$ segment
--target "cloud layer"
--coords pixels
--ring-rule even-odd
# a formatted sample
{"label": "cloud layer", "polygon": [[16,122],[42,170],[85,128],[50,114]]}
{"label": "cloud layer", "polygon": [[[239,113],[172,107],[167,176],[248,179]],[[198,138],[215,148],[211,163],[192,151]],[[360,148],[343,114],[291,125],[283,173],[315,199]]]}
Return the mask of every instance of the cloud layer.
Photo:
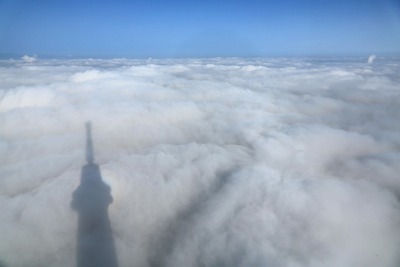
{"label": "cloud layer", "polygon": [[80,170],[85,163],[85,142],[84,121],[92,121],[95,158],[114,199],[109,211],[120,266],[327,266],[378,266],[397,267],[400,263],[400,134],[400,61],[380,58],[373,64],[367,64],[364,59],[337,59],[315,60],[285,59],[129,60],[25,60],[0,62],[0,244],[0,260],[9,266],[75,266],[77,215],[70,207],[72,193],[79,184]]}

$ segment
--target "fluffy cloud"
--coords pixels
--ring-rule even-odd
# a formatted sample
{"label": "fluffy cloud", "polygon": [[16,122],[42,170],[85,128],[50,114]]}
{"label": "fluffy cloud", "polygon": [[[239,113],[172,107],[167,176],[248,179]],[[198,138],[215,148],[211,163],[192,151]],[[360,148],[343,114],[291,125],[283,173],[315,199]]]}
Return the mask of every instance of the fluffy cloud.
{"label": "fluffy cloud", "polygon": [[27,63],[32,63],[36,61],[37,60],[37,56],[31,56],[25,55],[21,57],[22,60]]}
{"label": "fluffy cloud", "polygon": [[356,60],[226,59],[188,60],[43,60],[26,64],[22,61],[0,61],[0,224],[0,260],[9,266],[75,266],[77,214],[70,206],[74,190],[78,187],[81,167],[85,164],[85,142],[84,121],[92,120],[95,161],[99,164],[104,182],[110,186],[113,199],[109,212],[119,264],[125,266],[369,266],[397,267],[400,263],[400,182],[398,178],[400,171],[400,120],[399,61],[387,59],[371,65]]}

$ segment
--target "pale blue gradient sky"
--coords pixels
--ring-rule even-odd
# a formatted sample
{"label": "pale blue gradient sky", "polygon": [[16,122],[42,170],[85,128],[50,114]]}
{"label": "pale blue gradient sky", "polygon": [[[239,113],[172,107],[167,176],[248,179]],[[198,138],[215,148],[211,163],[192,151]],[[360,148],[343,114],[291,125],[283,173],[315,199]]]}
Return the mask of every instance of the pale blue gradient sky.
{"label": "pale blue gradient sky", "polygon": [[169,1],[154,0],[142,1],[98,1],[24,0],[0,0],[0,54],[5,55],[35,54],[39,56],[60,57],[193,57],[234,56],[240,57],[257,56],[342,56],[375,54],[382,55],[400,55],[400,0],[338,0],[334,1],[322,0],[294,0],[256,1],[252,0],[186,1],[173,0]]}

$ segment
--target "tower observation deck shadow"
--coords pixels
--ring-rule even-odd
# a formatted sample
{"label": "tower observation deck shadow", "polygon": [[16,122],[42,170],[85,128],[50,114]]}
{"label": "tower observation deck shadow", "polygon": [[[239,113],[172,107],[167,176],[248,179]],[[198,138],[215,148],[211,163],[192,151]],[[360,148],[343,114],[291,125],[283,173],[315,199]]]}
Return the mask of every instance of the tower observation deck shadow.
{"label": "tower observation deck shadow", "polygon": [[77,252],[76,258],[77,262],[77,267],[118,267],[116,252],[108,212],[108,206],[112,203],[111,188],[106,184],[102,180],[100,169],[98,165],[94,163],[94,158],[91,134],[91,122],[86,122],[86,156],[87,164],[82,167],[80,184],[77,189],[73,192],[71,207],[78,213]]}

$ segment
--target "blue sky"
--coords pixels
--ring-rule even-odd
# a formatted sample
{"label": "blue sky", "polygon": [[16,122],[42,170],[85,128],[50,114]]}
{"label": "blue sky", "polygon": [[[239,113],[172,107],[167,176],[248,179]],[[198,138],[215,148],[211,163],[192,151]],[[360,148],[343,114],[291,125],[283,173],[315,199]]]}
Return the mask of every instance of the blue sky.
{"label": "blue sky", "polygon": [[185,1],[171,0],[123,1],[27,0],[0,0],[0,54],[5,55],[35,54],[39,56],[62,57],[136,57],[140,58],[155,57],[193,57],[236,56],[240,57],[263,56],[340,56],[375,54],[382,55],[400,55],[400,0],[273,0],[233,0],[229,1],[221,0]]}

